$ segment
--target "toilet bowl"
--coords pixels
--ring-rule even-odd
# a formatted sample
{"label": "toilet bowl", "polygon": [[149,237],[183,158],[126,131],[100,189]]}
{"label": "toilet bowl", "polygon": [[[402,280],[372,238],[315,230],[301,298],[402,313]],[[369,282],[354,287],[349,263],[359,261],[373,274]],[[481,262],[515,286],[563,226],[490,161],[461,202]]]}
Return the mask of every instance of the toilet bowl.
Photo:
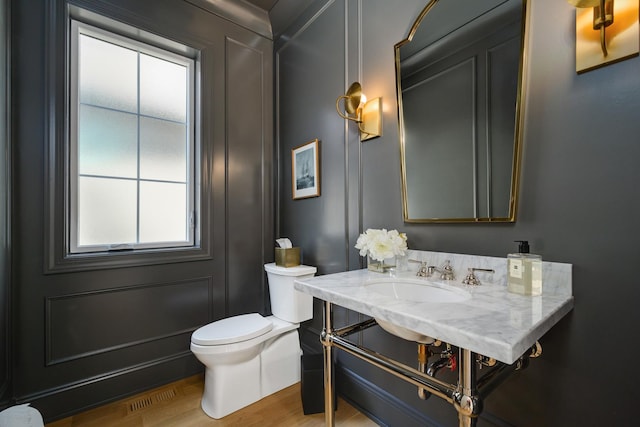
{"label": "toilet bowl", "polygon": [[206,325],[193,332],[191,339],[191,351],[205,366],[205,385],[201,405],[205,413],[211,417],[218,419],[300,381],[300,357],[301,353],[298,331],[299,323],[313,317],[313,297],[294,290],[293,281],[310,277],[316,273],[316,267],[302,266],[283,268],[272,263],[264,265],[267,272],[273,316],[264,317],[257,313],[245,314],[227,318]]}

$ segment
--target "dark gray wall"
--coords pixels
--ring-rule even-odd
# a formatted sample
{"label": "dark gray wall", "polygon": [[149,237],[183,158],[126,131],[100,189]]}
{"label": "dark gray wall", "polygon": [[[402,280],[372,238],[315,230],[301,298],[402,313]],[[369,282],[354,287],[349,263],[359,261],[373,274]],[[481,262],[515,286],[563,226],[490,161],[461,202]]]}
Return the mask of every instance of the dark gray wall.
{"label": "dark gray wall", "polygon": [[8,114],[10,106],[9,89],[8,57],[9,53],[9,20],[8,1],[0,0],[0,343],[5,344],[0,347],[0,409],[4,406],[11,396],[10,382],[10,371],[9,364],[11,347],[9,344],[10,328],[10,273],[9,208],[10,189],[9,170],[9,127]]}
{"label": "dark gray wall", "polygon": [[[634,338],[639,317],[636,307],[640,294],[636,281],[636,266],[640,251],[634,237],[640,235],[639,143],[640,59],[636,58],[576,76],[574,53],[575,9],[567,3],[554,0],[530,0],[530,31],[527,45],[529,82],[526,88],[524,141],[519,210],[516,224],[404,224],[402,219],[393,45],[404,38],[426,1],[344,0],[317,0],[276,44],[277,143],[280,155],[278,232],[301,244],[306,263],[317,265],[321,274],[359,266],[354,239],[361,229],[371,227],[396,228],[408,234],[410,247],[416,249],[497,256],[513,252],[515,239],[530,239],[532,250],[548,260],[573,264],[575,309],[540,340],[545,353],[525,370],[511,377],[486,400],[485,415],[478,425],[551,426],[635,425],[633,411],[638,395],[633,369],[638,342]],[[415,396],[415,388],[341,354],[339,391],[373,416],[392,425],[457,425],[455,410],[435,397],[424,403]],[[335,99],[356,79],[369,97],[383,96],[384,136],[359,145],[353,124],[347,123],[334,112]],[[292,202],[290,194],[290,148],[317,136],[322,142],[322,197]],[[415,365],[415,346],[372,329],[358,338],[367,345]],[[316,315],[303,334],[307,349],[318,350],[317,335],[321,326],[321,314],[316,306]],[[358,315],[337,310],[337,324],[357,319]]]}
{"label": "dark gray wall", "polygon": [[[262,265],[272,259],[274,211],[273,182],[273,72],[272,41],[185,1],[75,0],[75,4],[194,47],[201,51],[202,93],[202,186],[204,255],[190,262],[147,259],[152,265],[86,267],[80,270],[50,269],[51,252],[61,234],[54,229],[59,223],[49,222],[48,205],[50,186],[47,172],[58,166],[47,154],[62,131],[64,96],[64,1],[12,1],[12,160],[14,185],[12,235],[14,323],[15,335],[8,341],[2,321],[2,350],[13,346],[15,357],[12,396],[19,402],[31,402],[49,420],[202,371],[202,366],[189,351],[190,333],[202,324],[233,314],[249,312],[269,312],[265,302],[266,280]],[[54,210],[63,205],[55,192]],[[0,288],[3,295],[7,284],[3,277]],[[0,198],[8,191],[3,181]]]}

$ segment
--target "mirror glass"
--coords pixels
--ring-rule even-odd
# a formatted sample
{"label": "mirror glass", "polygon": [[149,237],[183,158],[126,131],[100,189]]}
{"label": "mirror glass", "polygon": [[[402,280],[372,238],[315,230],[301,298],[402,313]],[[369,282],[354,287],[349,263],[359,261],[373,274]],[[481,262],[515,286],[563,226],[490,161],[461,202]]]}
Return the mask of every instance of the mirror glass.
{"label": "mirror glass", "polygon": [[431,0],[417,19],[406,39],[395,45],[395,52],[400,133],[404,221],[412,222],[515,222],[519,171],[523,76],[523,50],[525,35],[526,0]]}

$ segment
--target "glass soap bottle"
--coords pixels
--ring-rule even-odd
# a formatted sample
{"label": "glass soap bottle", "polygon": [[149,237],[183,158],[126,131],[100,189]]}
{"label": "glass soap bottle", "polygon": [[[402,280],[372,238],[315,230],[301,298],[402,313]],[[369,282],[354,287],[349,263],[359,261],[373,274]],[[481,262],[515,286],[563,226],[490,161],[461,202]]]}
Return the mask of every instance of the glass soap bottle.
{"label": "glass soap bottle", "polygon": [[517,241],[519,245],[518,253],[508,254],[508,266],[507,283],[508,291],[516,294],[536,296],[542,294],[542,256],[529,253],[529,246],[528,241]]}

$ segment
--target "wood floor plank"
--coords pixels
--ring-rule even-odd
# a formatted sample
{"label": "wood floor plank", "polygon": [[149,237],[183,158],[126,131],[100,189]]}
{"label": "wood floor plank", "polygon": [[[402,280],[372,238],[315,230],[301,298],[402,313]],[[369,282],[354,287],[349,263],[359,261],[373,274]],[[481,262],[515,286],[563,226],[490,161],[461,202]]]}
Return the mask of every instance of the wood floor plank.
{"label": "wood floor plank", "polygon": [[[295,384],[219,420],[212,419],[203,412],[200,405],[204,384],[202,375],[197,375],[158,388],[57,421],[47,424],[47,427],[202,427],[228,427],[232,426],[253,427],[280,427],[284,426],[307,427],[324,427],[324,413],[304,415],[300,395],[300,383]],[[358,411],[342,399],[338,399],[338,408],[335,419],[337,426],[360,427],[373,427],[378,425]]]}

